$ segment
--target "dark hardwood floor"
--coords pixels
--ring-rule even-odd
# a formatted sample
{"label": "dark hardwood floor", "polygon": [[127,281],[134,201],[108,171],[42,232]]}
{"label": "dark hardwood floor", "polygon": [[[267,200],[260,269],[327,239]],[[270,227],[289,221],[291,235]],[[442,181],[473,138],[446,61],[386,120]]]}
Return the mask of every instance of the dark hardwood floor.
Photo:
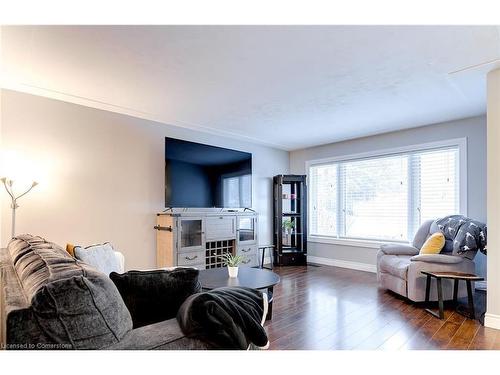
{"label": "dark hardwood floor", "polygon": [[273,319],[265,324],[270,340],[270,349],[331,350],[355,349],[364,350],[446,349],[500,349],[500,331],[484,327],[476,320],[467,319],[454,311],[451,306],[445,310],[445,320],[440,320],[425,312],[422,304],[414,304],[392,293],[378,288],[376,274],[328,266],[316,266],[310,265],[306,267],[275,267],[273,271],[280,275],[282,281],[274,289]]}

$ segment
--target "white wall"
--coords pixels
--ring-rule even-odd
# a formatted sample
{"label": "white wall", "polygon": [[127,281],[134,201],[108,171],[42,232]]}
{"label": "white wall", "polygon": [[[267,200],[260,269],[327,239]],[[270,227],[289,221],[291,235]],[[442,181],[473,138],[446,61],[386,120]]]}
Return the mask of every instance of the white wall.
{"label": "white wall", "polygon": [[[311,160],[366,152],[443,140],[454,138],[467,137],[468,155],[467,167],[468,171],[468,216],[486,222],[486,116],[482,116],[455,121],[373,136],[294,151],[290,152],[290,172],[297,174],[306,174],[305,162]],[[375,266],[377,249],[317,243],[310,243],[308,245],[308,255],[338,260],[344,262],[355,262]],[[486,271],[485,255],[479,254],[476,258],[477,270],[480,274],[484,275]]]}
{"label": "white wall", "polygon": [[[288,173],[289,163],[288,152],[132,117],[7,90],[2,90],[1,134],[4,151],[15,151],[24,158],[32,162],[35,170],[31,173],[40,180],[40,185],[19,202],[17,233],[30,233],[40,235],[63,246],[67,243],[86,245],[109,241],[125,254],[127,268],[150,268],[155,266],[155,213],[164,209],[164,138],[168,136],[251,152],[253,156],[253,206],[259,213],[259,242],[263,244],[272,243],[272,175]],[[2,199],[2,244],[4,247],[10,235],[10,211],[6,199]]]}

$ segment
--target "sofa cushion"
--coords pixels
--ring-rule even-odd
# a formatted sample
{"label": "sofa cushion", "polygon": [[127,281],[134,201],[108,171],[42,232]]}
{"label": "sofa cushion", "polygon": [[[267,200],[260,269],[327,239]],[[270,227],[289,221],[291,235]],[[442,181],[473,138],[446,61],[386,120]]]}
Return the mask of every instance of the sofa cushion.
{"label": "sofa cushion", "polygon": [[443,254],[420,254],[415,256],[411,257],[411,261],[413,262],[418,261],[430,263],[449,264],[456,264],[460,263],[464,260],[462,257],[458,256]]}
{"label": "sofa cushion", "polygon": [[117,342],[132,329],[132,322],[131,317],[116,288],[109,278],[97,271],[90,268],[82,268],[82,275],[58,280],[48,284],[37,293],[32,302],[32,307],[38,321],[45,333],[62,342],[70,342],[75,349],[97,349],[105,347]]}
{"label": "sofa cushion", "polygon": [[13,266],[18,276],[21,283],[27,300],[31,301],[36,292],[50,281],[49,279],[70,277],[81,274],[81,269],[75,266],[75,260],[69,254],[56,244],[51,243],[40,237],[28,235],[19,235],[12,239],[7,247],[10,254]]}
{"label": "sofa cushion", "polygon": [[419,253],[419,249],[416,248],[408,244],[402,243],[390,243],[386,244],[381,244],[380,249],[384,254],[391,255],[415,255]]}
{"label": "sofa cushion", "polygon": [[139,327],[175,317],[179,308],[186,298],[202,289],[198,279],[199,270],[192,268],[177,268],[172,270],[130,271],[123,274],[111,273],[110,277],[117,287],[122,297],[132,316],[134,328]]}
{"label": "sofa cushion", "polygon": [[429,237],[427,239],[422,246],[419,253],[420,255],[427,254],[439,254],[445,244],[445,239],[444,235],[440,232],[438,232],[433,234]]}
{"label": "sofa cushion", "polygon": [[401,255],[402,256],[396,255],[386,255],[381,257],[379,263],[379,271],[382,272],[388,273],[401,279],[406,280],[407,278],[407,273],[408,267],[411,262],[411,256]]}
{"label": "sofa cushion", "polygon": [[106,347],[117,342],[132,329],[132,319],[117,289],[108,277],[88,265],[73,258],[60,247],[41,238],[23,234],[13,239],[8,247],[15,271],[18,276],[27,301],[32,305],[28,308],[33,312],[33,319],[52,343],[67,344],[76,349],[96,349]]}
{"label": "sofa cushion", "polygon": [[168,319],[132,330],[118,343],[114,344],[106,349],[119,350],[129,349],[140,350],[187,350],[192,349],[196,350],[211,349],[208,344],[198,339],[186,338],[182,332],[176,319]]}
{"label": "sofa cushion", "polygon": [[92,266],[106,275],[108,275],[112,272],[121,272],[121,267],[120,263],[115,255],[115,251],[110,243],[105,243],[103,244],[94,245],[86,247],[76,246],[74,249],[74,253],[76,258]]}

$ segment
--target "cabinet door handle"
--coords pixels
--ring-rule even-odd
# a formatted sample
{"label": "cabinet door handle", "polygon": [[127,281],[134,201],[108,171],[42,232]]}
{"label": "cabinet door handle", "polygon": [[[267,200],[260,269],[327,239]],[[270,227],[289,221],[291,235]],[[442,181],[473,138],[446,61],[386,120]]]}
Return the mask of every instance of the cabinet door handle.
{"label": "cabinet door handle", "polygon": [[185,259],[191,261],[199,257],[196,255],[195,256],[191,258],[187,256],[185,256]]}

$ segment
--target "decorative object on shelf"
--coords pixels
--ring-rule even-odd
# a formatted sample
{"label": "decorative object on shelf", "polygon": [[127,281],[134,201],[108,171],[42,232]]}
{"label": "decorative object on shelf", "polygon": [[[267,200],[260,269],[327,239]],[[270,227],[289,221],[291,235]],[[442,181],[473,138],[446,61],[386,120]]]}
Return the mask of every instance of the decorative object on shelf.
{"label": "decorative object on shelf", "polygon": [[283,244],[289,246],[291,245],[291,237],[293,230],[295,227],[295,222],[290,219],[286,219],[285,221],[284,219],[282,226],[284,231],[283,232],[284,237],[283,240]]}
{"label": "decorative object on shelf", "polygon": [[14,238],[15,236],[15,225],[16,209],[19,208],[17,201],[19,199],[30,192],[38,183],[35,181],[33,181],[30,187],[22,193],[16,196],[13,187],[14,181],[4,177],[0,179],[3,182],[5,189],[11,198],[12,217],[11,230],[11,237]]}
{"label": "decorative object on shelf", "polygon": [[229,277],[236,278],[238,275],[238,269],[240,264],[245,260],[245,256],[241,255],[235,255],[231,253],[228,252],[223,255],[222,256],[224,263],[227,267],[228,269]]}
{"label": "decorative object on shelf", "polygon": [[278,175],[273,177],[273,202],[274,248],[273,257],[274,265],[278,266],[293,265],[307,265],[307,260],[306,256],[307,252],[307,188],[305,175]]}

